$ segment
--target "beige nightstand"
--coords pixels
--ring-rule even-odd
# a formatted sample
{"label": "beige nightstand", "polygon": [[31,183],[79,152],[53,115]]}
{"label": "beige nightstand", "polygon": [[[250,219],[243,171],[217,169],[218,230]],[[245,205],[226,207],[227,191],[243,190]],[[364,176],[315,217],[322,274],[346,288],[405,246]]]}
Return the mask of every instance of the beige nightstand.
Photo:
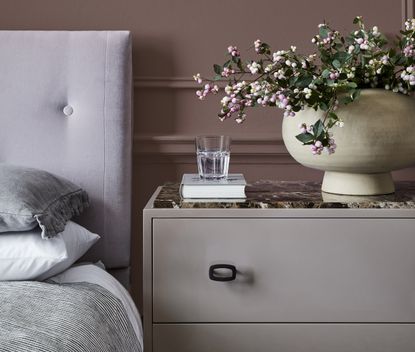
{"label": "beige nightstand", "polygon": [[415,345],[415,183],[398,183],[396,195],[370,198],[333,198],[328,202],[323,200],[317,183],[281,183],[261,182],[247,188],[248,200],[242,203],[193,203],[180,200],[177,184],[158,189],[144,210],[144,328],[146,351],[163,352],[241,352],[264,351],[294,352],[385,351],[414,352]]}

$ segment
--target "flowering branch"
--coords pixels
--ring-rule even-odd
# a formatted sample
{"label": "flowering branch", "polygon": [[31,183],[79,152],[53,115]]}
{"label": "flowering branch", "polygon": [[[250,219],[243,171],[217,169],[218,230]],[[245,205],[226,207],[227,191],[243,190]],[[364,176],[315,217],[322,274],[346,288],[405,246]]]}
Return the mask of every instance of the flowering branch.
{"label": "flowering branch", "polygon": [[[321,154],[324,149],[330,154],[335,152],[336,146],[331,130],[333,126],[343,127],[344,123],[339,118],[336,112],[339,106],[351,103],[359,98],[360,90],[364,88],[383,88],[397,93],[408,94],[415,90],[415,19],[407,20],[398,42],[393,48],[386,48],[387,41],[376,26],[371,29],[366,29],[361,17],[355,17],[354,22],[358,28],[345,37],[325,23],[318,25],[318,33],[311,40],[316,45],[317,52],[307,56],[297,54],[295,45],[289,49],[272,52],[269,45],[259,40],[255,41],[253,47],[258,58],[244,63],[241,58],[240,52],[236,46],[228,46],[228,60],[222,65],[214,65],[215,77],[211,80],[203,78],[198,74],[193,77],[200,85],[205,81],[203,88],[195,92],[201,101],[211,94],[216,94],[220,91],[215,81],[226,78],[229,82],[225,88],[225,95],[221,101],[222,108],[218,115],[222,121],[235,116],[236,123],[242,123],[246,117],[246,109],[250,107],[266,106],[277,107],[284,110],[284,117],[294,117],[296,113],[307,107],[324,111],[324,118],[309,126],[303,123],[299,125],[300,133],[295,137],[305,145],[310,145],[313,154]],[[251,81],[242,80],[247,75],[252,77]]]}

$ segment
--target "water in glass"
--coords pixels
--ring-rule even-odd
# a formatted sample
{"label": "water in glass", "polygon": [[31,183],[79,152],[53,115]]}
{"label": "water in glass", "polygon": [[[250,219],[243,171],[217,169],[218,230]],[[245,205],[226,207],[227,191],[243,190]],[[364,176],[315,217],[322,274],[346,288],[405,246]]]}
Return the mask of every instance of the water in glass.
{"label": "water in glass", "polygon": [[197,158],[198,170],[200,177],[207,179],[215,179],[227,177],[228,173],[230,157],[230,151],[197,151]]}

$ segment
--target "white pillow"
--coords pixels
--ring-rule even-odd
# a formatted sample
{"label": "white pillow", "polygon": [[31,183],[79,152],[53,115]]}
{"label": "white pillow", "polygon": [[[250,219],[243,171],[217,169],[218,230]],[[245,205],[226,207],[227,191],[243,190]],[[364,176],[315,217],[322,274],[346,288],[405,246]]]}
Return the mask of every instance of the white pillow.
{"label": "white pillow", "polygon": [[50,239],[42,239],[41,232],[39,228],[29,231],[21,232],[12,232],[0,234],[0,280],[44,280],[61,272],[68,268],[82,256],[100,237],[77,224],[71,221],[66,224],[65,230],[54,237]]}

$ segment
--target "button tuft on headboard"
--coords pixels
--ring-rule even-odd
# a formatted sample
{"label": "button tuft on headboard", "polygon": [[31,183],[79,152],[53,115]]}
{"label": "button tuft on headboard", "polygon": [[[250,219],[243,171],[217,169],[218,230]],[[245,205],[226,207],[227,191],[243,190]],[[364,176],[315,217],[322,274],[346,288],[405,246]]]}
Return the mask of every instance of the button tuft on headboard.
{"label": "button tuft on headboard", "polygon": [[71,105],[67,105],[63,108],[63,112],[67,117],[68,115],[68,117],[72,115],[74,110],[73,111],[73,107]]}

